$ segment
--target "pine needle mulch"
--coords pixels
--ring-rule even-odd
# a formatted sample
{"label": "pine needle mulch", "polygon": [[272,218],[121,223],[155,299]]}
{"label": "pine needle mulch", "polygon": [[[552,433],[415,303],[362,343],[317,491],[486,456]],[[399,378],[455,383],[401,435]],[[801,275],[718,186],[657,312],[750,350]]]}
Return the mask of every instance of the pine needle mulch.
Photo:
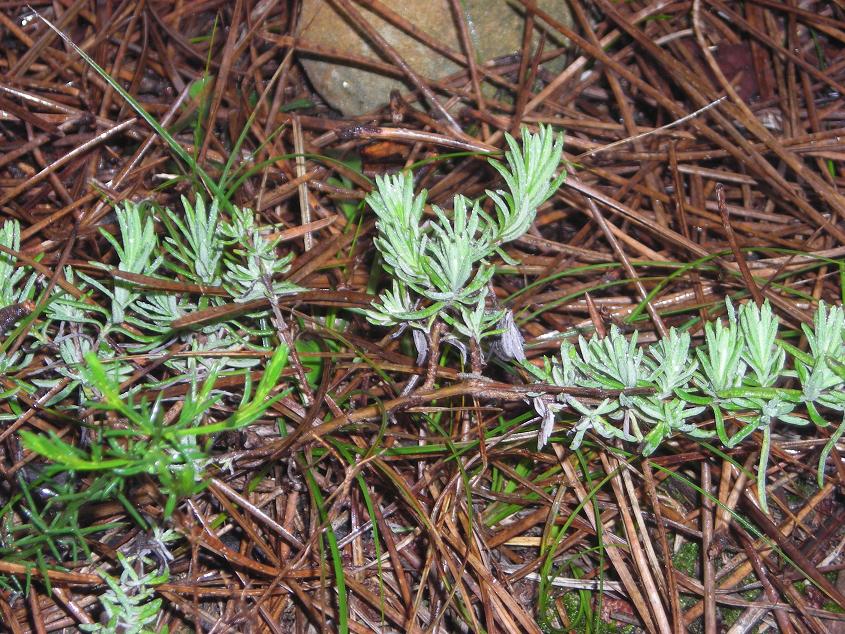
{"label": "pine needle mulch", "polygon": [[[485,369],[490,385],[470,375],[453,349],[442,366],[418,367],[409,336],[374,327],[356,312],[388,279],[373,263],[374,215],[362,203],[375,175],[414,165],[417,188],[428,188],[430,201],[449,209],[455,192],[475,198],[500,185],[485,153],[503,146],[503,134],[546,123],[565,131],[570,174],[556,196],[540,209],[533,229],[507,249],[517,265],[504,264],[495,279],[497,297],[511,308],[526,339],[529,360],[555,354],[561,340],[616,325],[652,343],[666,328],[708,321],[724,315],[724,299],[766,298],[793,332],[811,321],[816,302],[842,303],[845,201],[840,193],[845,82],[845,9],[837,2],[651,2],[571,1],[576,26],[569,30],[533,6],[522,53],[479,66],[463,51],[452,51],[463,70],[437,83],[422,79],[380,111],[348,120],[331,111],[310,88],[298,56],[331,54],[297,38],[295,2],[101,2],[66,0],[30,3],[105,68],[175,139],[212,180],[220,177],[242,130],[246,135],[233,163],[240,176],[228,192],[233,205],[252,208],[283,237],[278,252],[295,254],[287,280],[309,290],[279,301],[304,365],[284,375],[290,385],[309,374],[308,398],[282,398],[252,426],[215,436],[203,491],[178,502],[168,519],[159,490],[140,474],[122,492],[145,522],[176,530],[167,582],[154,586],[161,612],[151,629],[205,632],[492,632],[591,631],[597,627],[663,632],[843,632],[843,464],[834,448],[820,489],[814,469],[831,429],[775,427],[767,473],[768,515],[758,507],[755,471],[762,439],[758,431],[730,450],[677,435],[646,459],[589,435],[577,453],[568,450],[568,422],[558,422],[551,445],[537,451],[537,418],[522,386],[528,379],[492,360]],[[116,232],[113,205],[129,199],[181,210],[180,196],[209,195],[198,178],[112,88],[22,2],[0,5],[0,216],[21,221],[20,261],[41,272],[37,288],[75,288],[66,266],[106,281],[88,262],[115,263],[115,252],[98,228]],[[42,410],[39,391],[2,402],[2,502],[0,621],[7,632],[74,631],[102,620],[103,571],[120,577],[119,553],[139,552],[148,537],[119,501],[85,503],[73,521],[88,552],[58,545],[25,558],[14,556],[39,525],[24,509],[40,508],[50,522],[49,490],[11,506],[43,460],[22,447],[20,431],[52,432],[81,443],[80,424],[92,410]],[[57,326],[11,330],[32,304],[2,314],[5,346],[31,355],[29,367],[2,378],[4,390],[37,377],[56,356]],[[119,331],[108,343],[132,365],[120,388],[144,387],[143,395],[179,416],[178,387],[157,387],[175,375],[160,355],[131,354]],[[236,315],[246,330],[265,303],[246,308],[233,302],[185,316],[178,328],[196,328]],[[569,50],[530,49],[535,21],[556,29],[572,42]],[[556,76],[537,64],[543,56],[567,55],[566,69]],[[234,406],[245,388],[242,374],[225,384]],[[154,278],[123,278],[137,292],[156,290]],[[401,77],[404,71],[387,52],[379,68]],[[83,494],[93,475],[80,472],[74,486]],[[448,117],[426,102],[431,94],[448,107]],[[429,390],[412,383],[427,372],[435,381]],[[352,13],[378,2],[341,2]],[[190,350],[173,343],[166,353],[190,356]],[[479,89],[485,78],[496,86],[492,94]],[[84,301],[106,304],[96,291]]]}

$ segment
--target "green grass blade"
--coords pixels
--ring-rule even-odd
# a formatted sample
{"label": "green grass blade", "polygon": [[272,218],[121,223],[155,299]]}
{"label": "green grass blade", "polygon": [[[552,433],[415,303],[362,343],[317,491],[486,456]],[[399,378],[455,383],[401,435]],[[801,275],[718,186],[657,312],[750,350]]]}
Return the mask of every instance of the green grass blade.
{"label": "green grass blade", "polygon": [[303,469],[308,487],[317,505],[321,523],[326,525],[325,536],[332,560],[332,565],[335,577],[338,605],[338,621],[337,625],[339,634],[349,634],[349,614],[348,599],[343,568],[343,563],[336,536],[327,516],[324,500],[312,473],[307,469]]}

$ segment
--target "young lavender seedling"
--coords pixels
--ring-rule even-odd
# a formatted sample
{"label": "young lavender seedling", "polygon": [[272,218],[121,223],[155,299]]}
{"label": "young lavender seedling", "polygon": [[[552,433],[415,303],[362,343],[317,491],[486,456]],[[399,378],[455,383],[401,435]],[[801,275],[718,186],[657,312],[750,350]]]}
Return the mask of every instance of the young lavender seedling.
{"label": "young lavender seedling", "polygon": [[495,269],[489,259],[495,254],[512,263],[500,247],[524,234],[534,221],[538,207],[551,197],[565,179],[565,172],[555,176],[561,162],[563,141],[551,128],[542,126],[537,134],[524,131],[521,147],[511,136],[505,135],[509,150],[505,154],[505,164],[491,160],[491,164],[506,182],[507,190],[486,191],[495,209],[495,217],[485,213],[479,201],[471,201],[460,194],[455,196],[451,215],[433,204],[434,219],[423,222],[427,191],[414,193],[412,176],[408,173],[376,178],[377,187],[366,199],[377,216],[378,235],[374,241],[386,268],[393,278],[391,289],[384,291],[365,313],[370,322],[382,326],[412,327],[427,335],[438,322],[450,328],[451,333],[443,339],[462,347],[461,339],[468,340],[473,356],[473,372],[481,371],[480,343],[482,339],[507,332],[507,344],[497,348],[504,353],[519,357],[521,352],[513,349],[518,338],[509,326],[505,311],[490,305],[489,283]]}
{"label": "young lavender seedling", "polygon": [[[558,386],[609,390],[644,389],[653,391],[650,395],[620,393],[618,397],[604,399],[596,408],[567,394],[560,394],[555,405],[535,397],[535,407],[543,422],[539,435],[541,447],[549,440],[556,412],[570,410],[580,417],[570,432],[575,435],[569,446],[577,448],[589,430],[605,438],[637,443],[644,457],[656,451],[664,440],[679,432],[695,438],[711,438],[715,433],[700,427],[694,420],[709,408],[715,420],[715,432],[724,448],[733,448],[757,430],[762,434],[758,465],[757,490],[762,509],[767,510],[765,483],[773,426],[778,422],[805,427],[811,421],[821,428],[830,425],[820,411],[845,412],[845,315],[841,307],[828,308],[822,301],[816,311],[813,328],[802,326],[811,350],[807,354],[778,338],[778,320],[767,301],[759,307],[751,301],[735,310],[729,298],[726,302],[727,324],[719,320],[705,324],[703,344],[691,349],[689,334],[673,330],[646,351],[636,346],[636,331],[628,341],[614,325],[606,338],[580,339],[578,347],[564,341],[559,359],[546,360],[542,369],[524,364],[538,379]],[[818,480],[821,487],[827,455],[845,432],[844,420],[826,443],[818,464]],[[741,426],[732,436],[728,433],[725,412]],[[796,375],[801,383],[801,390],[783,387],[785,380]],[[806,406],[809,420],[794,413],[801,403]],[[796,371],[787,370],[790,355]]]}

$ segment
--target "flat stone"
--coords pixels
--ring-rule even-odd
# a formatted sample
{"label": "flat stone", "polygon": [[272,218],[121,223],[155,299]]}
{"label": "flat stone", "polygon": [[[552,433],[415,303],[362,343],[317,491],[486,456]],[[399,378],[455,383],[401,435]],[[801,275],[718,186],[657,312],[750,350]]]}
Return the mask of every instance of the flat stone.
{"label": "flat stone", "polygon": [[[326,61],[327,55],[300,52],[301,61],[314,88],[331,106],[347,116],[354,116],[373,111],[386,103],[392,90],[412,90],[413,86],[405,78],[388,75],[380,69],[347,62],[341,59]],[[305,44],[319,47],[321,51],[384,64],[393,64],[328,0],[303,0],[300,36]],[[478,64],[521,51],[524,14],[506,0],[461,0]],[[354,6],[417,74],[426,79],[437,80],[457,72],[460,66],[389,23],[354,0]],[[382,0],[383,4],[412,24],[415,29],[463,57],[464,53],[449,0]],[[563,24],[572,25],[572,19],[566,0],[538,0],[537,6]],[[548,31],[544,51],[565,45],[566,41],[557,32]],[[566,60],[561,56],[544,67],[553,72],[561,72]],[[540,36],[535,28],[535,46]]]}

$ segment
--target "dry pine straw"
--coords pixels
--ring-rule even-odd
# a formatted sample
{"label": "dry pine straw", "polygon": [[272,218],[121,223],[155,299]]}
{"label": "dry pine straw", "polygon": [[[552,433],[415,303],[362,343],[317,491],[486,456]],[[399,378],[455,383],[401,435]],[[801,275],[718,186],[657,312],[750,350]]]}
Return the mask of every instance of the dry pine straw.
{"label": "dry pine straw", "polygon": [[[409,77],[416,90],[395,96],[389,108],[355,120],[340,119],[313,95],[297,61],[299,53],[333,54],[295,38],[294,2],[32,2],[127,88],[213,176],[248,122],[245,149],[259,160],[302,152],[360,159],[367,177],[451,152],[501,147],[504,132],[548,122],[565,130],[573,172],[560,192],[540,210],[534,228],[510,249],[521,264],[494,278],[500,299],[536,280],[550,279],[518,295],[510,307],[533,318],[521,324],[533,357],[555,351],[540,335],[619,323],[675,265],[721,252],[722,256],[675,279],[654,297],[639,328],[643,342],[692,317],[710,318],[726,294],[768,298],[788,327],[809,321],[812,300],[841,298],[839,269],[814,258],[840,259],[845,250],[841,180],[845,22],[838,2],[571,2],[576,25],[570,30],[536,9],[536,15],[572,41],[571,51],[528,50],[533,21],[527,22],[523,54],[479,66],[466,51],[447,51],[463,68],[443,80]],[[839,495],[843,472],[836,452],[823,489],[807,486],[824,437],[775,435],[768,475],[771,516],[760,514],[753,499],[757,436],[726,455],[680,437],[650,459],[620,462],[598,442],[584,456],[593,484],[565,445],[537,452],[531,435],[495,437],[461,455],[466,483],[448,451],[373,457],[352,468],[331,451],[331,439],[366,448],[376,440],[384,407],[393,413],[381,442],[386,447],[445,442],[440,436],[421,436],[421,413],[436,411],[455,441],[472,425],[472,436],[528,411],[519,386],[483,387],[449,367],[437,368],[435,391],[402,393],[415,369],[407,350],[359,317],[341,311],[350,326],[329,355],[315,404],[307,410],[290,398],[275,407],[295,431],[279,440],[270,419],[217,443],[234,461],[202,494],[179,506],[172,523],[184,534],[167,583],[156,588],[165,608],[159,624],[202,631],[330,631],[336,622],[333,572],[321,565],[319,515],[300,472],[308,461],[340,539],[353,631],[365,632],[384,620],[384,631],[457,631],[459,605],[471,627],[492,632],[538,632],[537,577],[553,526],[569,525],[553,556],[578,567],[583,589],[605,579],[602,618],[662,632],[706,631],[750,631],[762,622],[784,632],[835,631],[843,604],[838,575],[844,511]],[[115,230],[103,193],[113,201],[150,199],[175,208],[189,181],[158,187],[175,167],[167,150],[116,93],[18,2],[0,2],[0,215],[22,222],[22,261],[37,267],[47,281],[78,295],[61,273],[64,263],[85,270],[87,260],[114,261],[98,227]],[[242,183],[232,202],[259,210],[265,223],[282,223],[283,248],[297,253],[289,279],[312,290],[280,306],[303,338],[327,337],[318,319],[331,308],[367,305],[374,225],[368,213],[357,230],[340,208],[365,196],[371,181],[337,162],[273,160]],[[125,528],[90,544],[98,563],[50,572],[51,594],[37,572],[27,596],[0,592],[3,625],[9,632],[54,631],[94,620],[103,586],[94,572],[137,533]],[[480,159],[464,156],[427,163],[416,171],[417,186],[429,188],[431,201],[448,207],[455,192],[477,197],[496,181]],[[3,436],[4,496],[29,457],[13,432]],[[201,103],[186,92],[207,65],[213,79],[206,96],[203,135],[196,147],[190,124]],[[70,422],[34,409],[11,427],[68,432]],[[162,516],[156,492],[138,481],[131,498],[151,519]],[[135,382],[167,377],[166,366],[142,356],[133,358]],[[126,519],[119,504],[88,509],[87,523]],[[399,77],[406,73],[400,55],[390,49],[375,67]],[[560,597],[551,603],[551,622],[566,628],[573,615]],[[556,54],[568,55],[566,70],[551,76],[537,61]],[[353,476],[362,475],[377,511],[371,518]],[[339,2],[355,21],[364,5],[385,13],[380,3]],[[236,307],[188,316],[182,326],[198,325]],[[701,555],[683,567],[675,553],[695,543]],[[672,128],[662,127],[723,97],[723,102]],[[0,573],[22,577],[24,567],[0,561]],[[0,307],[5,322],[33,306]],[[377,567],[371,524],[377,525],[382,559]],[[251,122],[252,98],[270,89]],[[674,475],[712,492],[714,504]],[[522,509],[495,522],[505,503]],[[301,100],[311,104],[289,113],[279,107]],[[410,105],[416,100],[444,105],[422,111]],[[513,484],[506,492],[494,486],[493,474]],[[497,86],[494,95],[479,90],[481,80]],[[417,33],[434,50],[445,46]],[[153,280],[124,278],[146,288]]]}

